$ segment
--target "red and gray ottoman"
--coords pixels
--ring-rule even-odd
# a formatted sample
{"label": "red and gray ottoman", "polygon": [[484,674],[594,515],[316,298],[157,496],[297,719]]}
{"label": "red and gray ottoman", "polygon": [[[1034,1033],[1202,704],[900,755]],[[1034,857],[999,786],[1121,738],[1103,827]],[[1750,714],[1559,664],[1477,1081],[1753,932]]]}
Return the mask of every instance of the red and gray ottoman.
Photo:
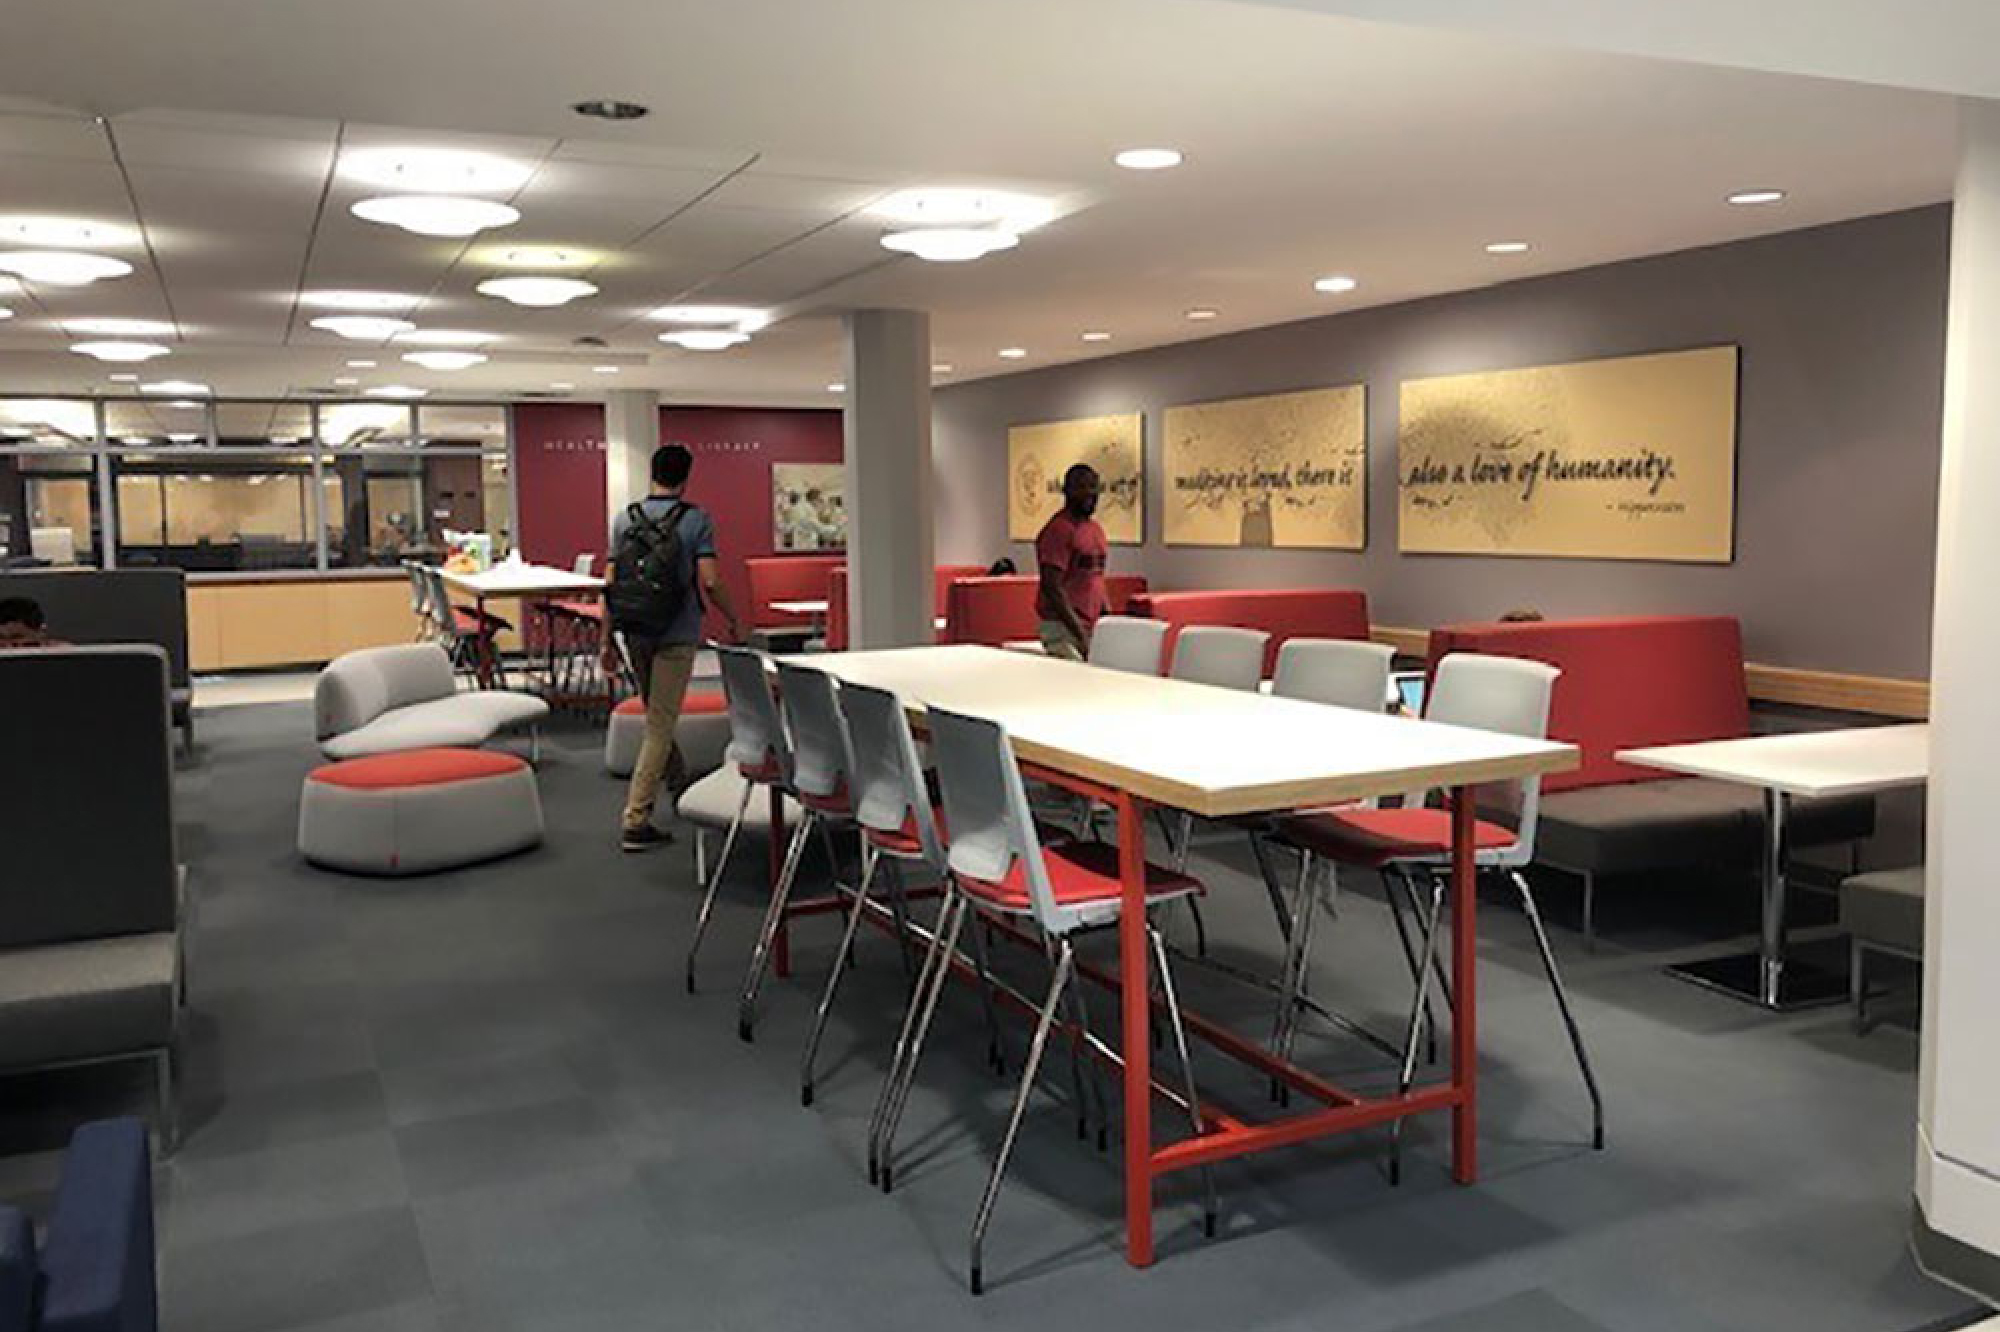
{"label": "red and gray ottoman", "polygon": [[298,835],[300,853],[311,863],[332,869],[389,876],[411,875],[475,863],[531,847],[543,841],[544,823],[534,772],[528,763],[514,755],[488,750],[433,748],[379,755],[329,764],[311,771],[303,786]]}
{"label": "red and gray ottoman", "polygon": [[[690,781],[718,768],[731,736],[725,699],[720,690],[688,690],[676,728],[676,738]],[[645,735],[645,703],[636,695],[621,702],[612,713],[605,738],[604,765],[607,772],[616,777],[629,777],[635,766]]]}

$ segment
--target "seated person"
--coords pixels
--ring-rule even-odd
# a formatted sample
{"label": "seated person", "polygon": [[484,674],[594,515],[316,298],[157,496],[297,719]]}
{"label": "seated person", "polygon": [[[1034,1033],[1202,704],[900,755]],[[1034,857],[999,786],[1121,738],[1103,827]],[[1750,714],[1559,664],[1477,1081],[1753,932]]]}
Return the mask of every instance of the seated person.
{"label": "seated person", "polygon": [[9,597],[0,600],[0,650],[64,645],[61,641],[50,636],[46,630],[44,612],[35,600],[24,597]]}

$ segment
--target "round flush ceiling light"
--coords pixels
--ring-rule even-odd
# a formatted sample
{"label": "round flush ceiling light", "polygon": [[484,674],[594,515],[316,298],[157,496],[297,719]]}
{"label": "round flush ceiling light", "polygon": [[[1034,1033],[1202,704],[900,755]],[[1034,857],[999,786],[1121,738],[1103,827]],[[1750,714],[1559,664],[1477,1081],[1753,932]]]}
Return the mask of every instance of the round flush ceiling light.
{"label": "round flush ceiling light", "polygon": [[660,334],[658,340],[687,350],[708,352],[725,350],[748,341],[748,333],[722,328],[687,328]]}
{"label": "round flush ceiling light", "polygon": [[60,217],[11,215],[0,218],[0,242],[58,249],[132,246],[141,242],[140,233],[134,228],[120,224]]}
{"label": "round flush ceiling light", "polygon": [[826,385],[826,391],[830,393],[839,394],[845,392],[846,386],[844,382],[835,381],[831,382]]}
{"label": "round flush ceiling light", "polygon": [[310,327],[334,333],[344,339],[378,342],[415,328],[415,324],[406,319],[384,316],[352,315],[335,315],[310,320]]}
{"label": "round flush ceiling light", "polygon": [[909,254],[926,261],[951,263],[975,261],[989,254],[1014,248],[1020,243],[1017,234],[994,227],[937,227],[909,229],[889,232],[881,238],[882,246],[895,252]]}
{"label": "round flush ceiling light", "polygon": [[462,347],[479,346],[497,340],[494,334],[479,331],[456,329],[412,329],[395,334],[393,340],[397,343],[426,346]]}
{"label": "round flush ceiling light", "polygon": [[508,205],[488,200],[446,195],[404,195],[366,199],[353,204],[350,212],[364,220],[397,227],[416,234],[439,237],[466,237],[488,229],[507,226],[519,221],[520,211]]}
{"label": "round flush ceiling light", "polygon": [[1209,307],[1195,307],[1186,310],[1183,314],[1185,318],[1192,321],[1204,321],[1213,320],[1219,317],[1219,311]]}
{"label": "round flush ceiling light", "polygon": [[599,288],[586,281],[566,277],[520,276],[491,278],[480,282],[475,289],[481,294],[505,300],[520,306],[545,308],[560,306],[577,299],[597,294]]}
{"label": "round flush ceiling light", "polygon": [[340,175],[367,185],[416,193],[511,193],[527,183],[534,171],[526,164],[483,152],[428,148],[353,149],[341,155]]}
{"label": "round flush ceiling light", "polygon": [[401,399],[415,399],[427,396],[428,390],[416,387],[397,385],[386,385],[365,389],[365,394],[371,397]]}
{"label": "round flush ceiling light", "polygon": [[489,358],[483,353],[468,351],[439,349],[406,353],[401,357],[404,361],[437,371],[457,371],[467,369],[487,362]]}
{"label": "round flush ceiling light", "polygon": [[1355,278],[1343,275],[1329,275],[1315,280],[1313,286],[1316,291],[1326,294],[1342,294],[1353,291],[1359,286]]}
{"label": "round flush ceiling light", "polygon": [[994,227],[1017,235],[1044,224],[1056,215],[1051,201],[1030,195],[1003,191],[959,188],[919,188],[895,192],[869,209],[873,215],[904,226],[957,228]]}
{"label": "round flush ceiling light", "polygon": [[496,246],[489,247],[477,256],[479,262],[511,268],[550,269],[588,268],[600,259],[595,251],[561,246]]}
{"label": "round flush ceiling light", "polygon": [[1527,252],[1531,248],[1528,242],[1517,240],[1504,240],[1488,243],[1484,248],[1487,253],[1495,255],[1513,255]]}
{"label": "round flush ceiling light", "polygon": [[1111,335],[1108,331],[1098,330],[1086,330],[1080,336],[1082,341],[1092,343],[1100,343],[1110,341]]}
{"label": "round flush ceiling light", "polygon": [[952,373],[954,369],[953,364],[942,362],[932,363],[931,372],[936,375],[946,375]]}
{"label": "round flush ceiling light", "polygon": [[423,298],[413,294],[383,291],[361,290],[319,290],[300,293],[298,303],[314,308],[349,311],[397,311],[406,310],[420,303]]}
{"label": "round flush ceiling light", "polygon": [[0,307],[0,320],[10,319],[14,316],[12,310],[5,307]]}
{"label": "round flush ceiling light", "polygon": [[1787,194],[1783,190],[1772,188],[1756,188],[1731,193],[1726,200],[1729,204],[1739,206],[1752,206],[1776,204],[1784,200]]}
{"label": "round flush ceiling light", "polygon": [[69,332],[119,338],[139,338],[171,336],[177,332],[175,324],[166,321],[122,318],[84,318],[62,320],[62,324]]}
{"label": "round flush ceiling light", "polygon": [[998,356],[1003,359],[1014,360],[1025,359],[1028,353],[1024,347],[1004,347],[997,352]]}
{"label": "round flush ceiling light", "polygon": [[769,312],[759,309],[739,306],[686,304],[665,306],[652,310],[648,317],[656,321],[676,324],[701,325],[728,327],[747,334],[759,331],[769,324]]}
{"label": "round flush ceiling light", "polygon": [[125,276],[133,271],[131,263],[111,257],[74,251],[46,250],[22,250],[0,253],[0,271],[37,283],[60,286],[83,286],[101,280]]}
{"label": "round flush ceiling light", "polygon": [[70,351],[108,362],[139,363],[170,354],[171,349],[164,345],[143,342],[110,340],[71,343]]}
{"label": "round flush ceiling light", "polygon": [[212,394],[212,389],[207,384],[191,381],[170,380],[145,383],[141,385],[140,392],[148,394],[175,397],[185,397]]}
{"label": "round flush ceiling light", "polygon": [[359,381],[358,378],[350,376],[342,376],[334,378],[332,382],[336,386],[348,387],[358,385]]}
{"label": "round flush ceiling light", "polygon": [[1152,171],[1168,169],[1181,165],[1184,159],[1180,151],[1170,148],[1136,148],[1119,151],[1113,158],[1115,165],[1126,169],[1140,171]]}
{"label": "round flush ceiling light", "polygon": [[614,365],[596,365],[591,368],[593,373],[604,375],[608,375],[620,373],[621,367]]}

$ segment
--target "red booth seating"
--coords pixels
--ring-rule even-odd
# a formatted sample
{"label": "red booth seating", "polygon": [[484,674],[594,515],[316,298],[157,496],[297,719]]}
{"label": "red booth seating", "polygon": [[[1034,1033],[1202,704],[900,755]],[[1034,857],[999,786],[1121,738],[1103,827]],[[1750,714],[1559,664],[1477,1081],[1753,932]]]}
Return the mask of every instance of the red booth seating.
{"label": "red booth seating", "polygon": [[828,599],[828,581],[832,570],[845,566],[845,555],[795,555],[754,558],[745,561],[751,603],[748,614],[749,624],[753,629],[807,629],[813,625],[813,616],[775,611],[770,604],[774,601]]}
{"label": "red booth seating", "polygon": [[[1583,875],[1585,938],[1593,938],[1595,876],[1698,865],[1755,865],[1764,842],[1763,792],[1754,788],[1620,763],[1614,753],[1636,747],[1739,737],[1751,733],[1739,624],[1731,617],[1659,616],[1509,623],[1471,623],[1434,628],[1430,637],[1430,667],[1450,652],[1465,651],[1543,661],[1561,669],[1552,700],[1549,734],[1582,750],[1580,768],[1544,778],[1536,860]],[[1789,829],[1793,846],[1834,844],[1868,837],[1875,827],[1872,797],[1793,801]]]}
{"label": "red booth seating", "polygon": [[[1012,641],[1035,640],[1038,634],[1035,600],[1039,577],[1031,575],[961,578],[949,584],[945,613],[946,623],[940,642],[1000,646]],[[1146,590],[1146,579],[1139,575],[1113,573],[1104,578],[1110,613],[1127,614],[1132,600]]]}
{"label": "red booth seating", "polygon": [[1268,633],[1263,675],[1272,677],[1280,648],[1290,637],[1366,639],[1371,635],[1366,593],[1348,589],[1276,589],[1152,592],[1134,597],[1129,614],[1161,620],[1169,625],[1164,650],[1168,661],[1181,628],[1190,625],[1230,626]]}
{"label": "red booth seating", "polygon": [[[826,621],[825,646],[827,651],[846,651],[848,644],[847,573],[844,565],[832,571],[828,585],[829,610]],[[935,570],[934,615],[945,616],[948,590],[951,583],[962,578],[984,576],[985,565],[938,565]]]}

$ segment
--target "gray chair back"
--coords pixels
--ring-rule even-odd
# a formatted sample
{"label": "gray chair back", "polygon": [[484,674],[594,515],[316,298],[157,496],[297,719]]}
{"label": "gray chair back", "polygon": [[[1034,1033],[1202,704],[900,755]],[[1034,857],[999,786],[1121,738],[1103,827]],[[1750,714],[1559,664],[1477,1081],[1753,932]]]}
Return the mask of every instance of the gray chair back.
{"label": "gray chair back", "polygon": [[1140,674],[1158,675],[1161,668],[1164,640],[1168,627],[1164,621],[1120,615],[1106,615],[1101,617],[1092,631],[1087,660],[1093,665]]}
{"label": "gray chair back", "polygon": [[762,653],[738,647],[720,646],[716,647],[731,730],[726,758],[745,773],[789,787],[792,771],[791,750],[766,671],[766,657]]}
{"label": "gray chair back", "polygon": [[322,741],[357,729],[392,709],[452,696],[457,687],[449,655],[435,643],[417,643],[361,649],[339,656],[322,670],[316,681],[314,697],[315,737]]}
{"label": "gray chair back", "polygon": [[914,832],[927,862],[941,874],[946,868],[942,840],[926,788],[922,764],[902,701],[893,693],[870,686],[844,682],[839,691],[840,706],[846,718],[854,757],[856,820],[864,827],[883,832]]}
{"label": "gray chair back", "polygon": [[77,646],[140,643],[158,646],[167,656],[170,688],[185,689],[190,685],[187,596],[184,572],[178,569],[154,568],[98,571],[17,571],[0,574],[0,598],[22,596],[35,600],[43,610],[50,635]]}
{"label": "gray chair back", "polygon": [[1256,691],[1261,682],[1265,648],[1269,635],[1261,631],[1225,626],[1196,625],[1183,628],[1176,641],[1170,674],[1173,678],[1246,691]]}
{"label": "gray chair back", "polygon": [[[1534,660],[1452,652],[1438,662],[1427,699],[1425,720],[1534,739],[1545,739],[1554,684],[1562,672],[1557,667]],[[1520,866],[1533,861],[1538,815],[1541,775],[1480,786],[1475,797],[1481,809],[1499,812],[1518,832],[1515,846],[1480,855],[1481,862]]]}
{"label": "gray chair back", "polygon": [[32,649],[0,652],[0,697],[11,701],[0,729],[0,828],[4,828],[5,863],[0,882],[0,949],[174,930],[177,912],[177,862],[166,653],[151,645]]}
{"label": "gray chair back", "polygon": [[1357,640],[1293,638],[1280,647],[1272,689],[1272,695],[1350,709],[1380,713],[1386,709],[1394,651],[1390,646]]}
{"label": "gray chair back", "polygon": [[845,793],[851,803],[854,784],[852,777],[855,762],[847,725],[838,701],[836,680],[824,671],[778,662],[779,703],[791,738],[793,753],[793,789],[800,795],[834,800]]}

